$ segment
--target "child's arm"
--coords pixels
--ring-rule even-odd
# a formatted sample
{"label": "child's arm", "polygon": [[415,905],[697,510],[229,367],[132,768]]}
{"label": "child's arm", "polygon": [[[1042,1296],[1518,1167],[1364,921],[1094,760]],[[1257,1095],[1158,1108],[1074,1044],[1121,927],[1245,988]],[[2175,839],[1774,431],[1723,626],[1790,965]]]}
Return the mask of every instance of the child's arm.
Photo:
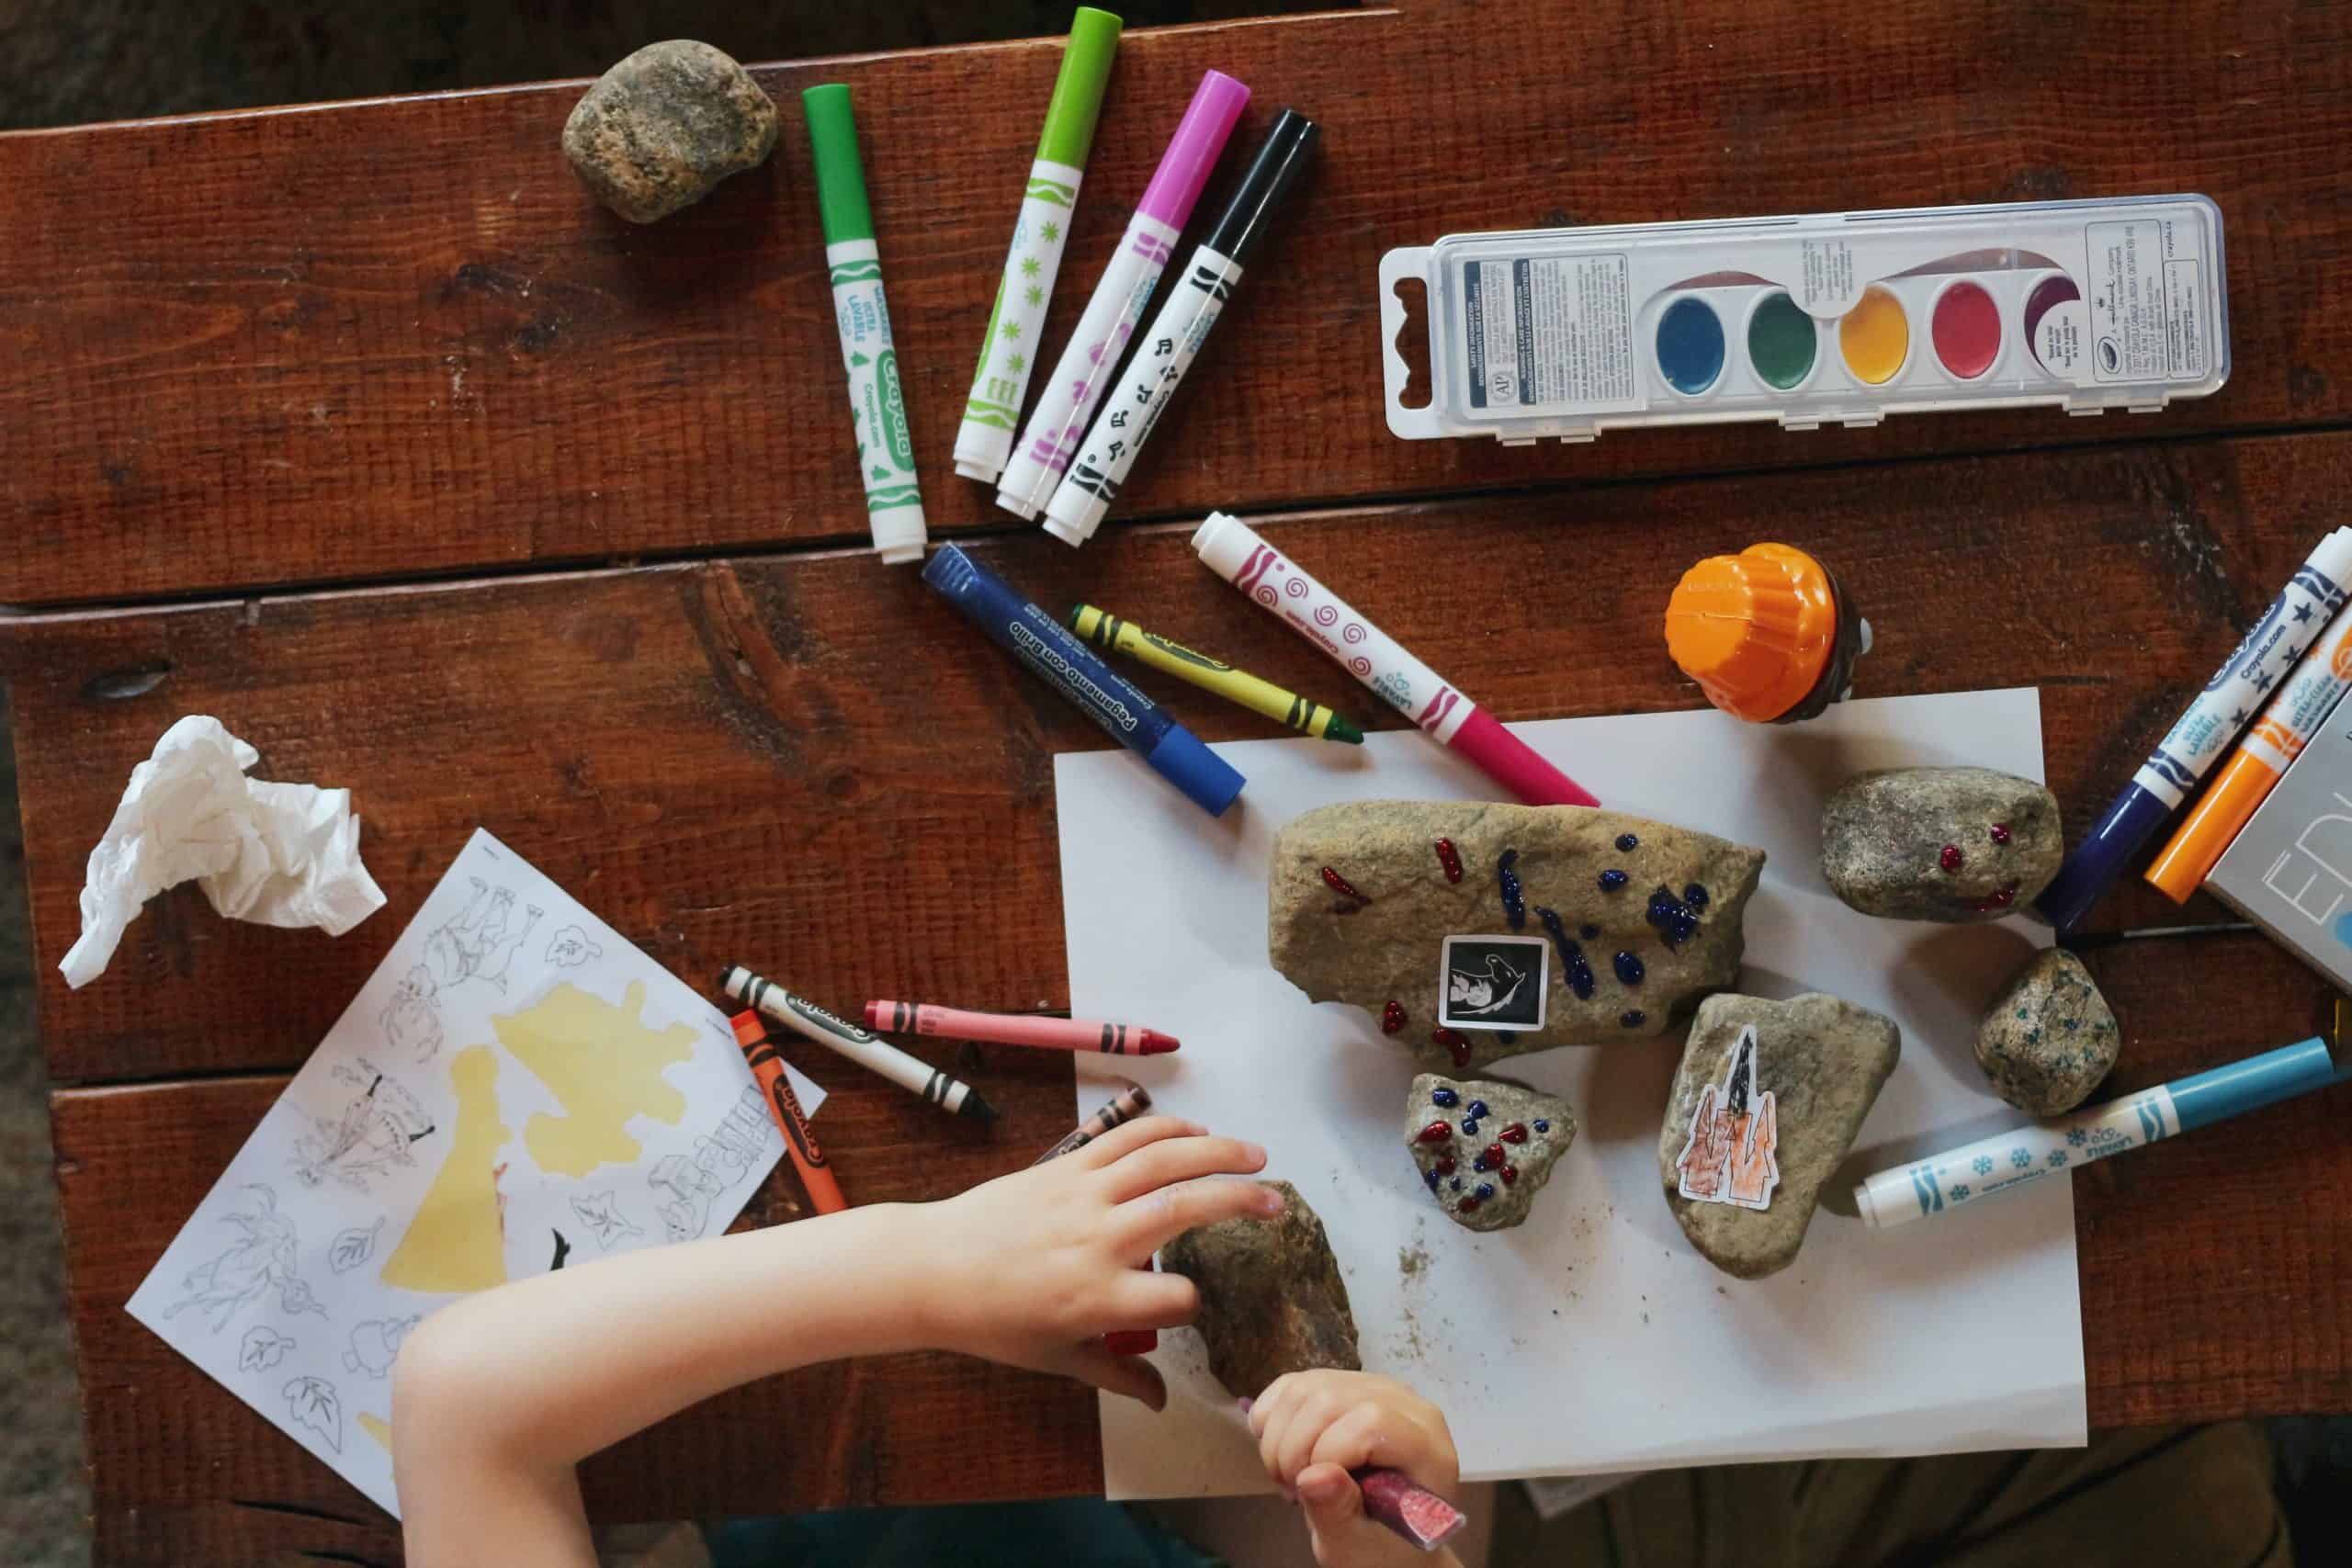
{"label": "child's arm", "polygon": [[1459,1486],[1458,1458],[1442,1412],[1395,1380],[1361,1372],[1315,1371],[1279,1377],[1251,1404],[1249,1420],[1270,1477],[1295,1497],[1306,1513],[1317,1562],[1324,1568],[1461,1568],[1449,1548],[1425,1555],[1363,1515],[1362,1493],[1349,1472],[1366,1465],[1390,1466],[1451,1501]]}
{"label": "child's arm", "polygon": [[583,1458],[714,1393],[796,1368],[850,1356],[936,1348],[1073,1377],[1160,1407],[1166,1392],[1149,1363],[1103,1350],[1104,1332],[1182,1325],[1198,1311],[1197,1290],[1182,1276],[1140,1273],[1133,1267],[1182,1230],[1245,1213],[1278,1213],[1280,1196],[1257,1183],[1198,1179],[1261,1169],[1264,1150],[1169,1118],[1136,1121],[1061,1158],[932,1204],[871,1206],[745,1234],[628,1254],[484,1292],[438,1311],[402,1344],[392,1382],[395,1472],[411,1562],[427,1568],[463,1563],[592,1565],[594,1560],[573,1467]]}

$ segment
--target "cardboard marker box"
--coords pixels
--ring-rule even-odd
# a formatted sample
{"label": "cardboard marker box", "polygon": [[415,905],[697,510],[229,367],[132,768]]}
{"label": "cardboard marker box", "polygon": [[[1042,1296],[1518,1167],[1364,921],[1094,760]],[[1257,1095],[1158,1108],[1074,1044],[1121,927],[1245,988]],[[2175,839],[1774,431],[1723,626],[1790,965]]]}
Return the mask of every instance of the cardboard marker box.
{"label": "cardboard marker box", "polygon": [[2352,992],[2352,704],[2341,704],[2234,840],[2203,886],[2263,928],[2340,987]]}

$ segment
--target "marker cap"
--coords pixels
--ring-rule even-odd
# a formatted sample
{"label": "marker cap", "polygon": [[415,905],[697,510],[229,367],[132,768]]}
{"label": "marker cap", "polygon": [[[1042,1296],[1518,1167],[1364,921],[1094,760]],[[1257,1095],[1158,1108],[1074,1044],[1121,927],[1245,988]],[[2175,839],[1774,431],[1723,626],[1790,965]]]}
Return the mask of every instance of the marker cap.
{"label": "marker cap", "polygon": [[2233,755],[2145,873],[2144,879],[2177,903],[2187,902],[2277,784],[2280,775],[2260,760],[2242,750]]}
{"label": "marker cap", "polygon": [[2107,891],[2126,864],[2174,810],[2161,798],[2134,784],[2127,785],[2083,842],[2064,860],[2057,874],[2036,899],[2033,907],[2061,932],[2075,927]]}
{"label": "marker cap", "polygon": [[1320,130],[1314,120],[1285,107],[1276,119],[1220,218],[1201,243],[1237,264],[1247,264],[1291,191],[1311,164],[1319,147]]}
{"label": "marker cap", "polygon": [[1222,815],[1242,791],[1247,779],[1181,725],[1173,725],[1145,759],[1155,771],[1213,817]]}
{"label": "marker cap", "polygon": [[805,90],[801,97],[814,156],[821,221],[827,243],[874,237],[874,231],[861,162],[849,86],[831,83]]}
{"label": "marker cap", "polygon": [[1078,168],[1085,164],[1098,122],[1100,108],[1123,25],[1119,16],[1083,5],[1076,9],[1039,141],[1036,156]]}
{"label": "marker cap", "polygon": [[1249,89],[1236,79],[1212,69],[1204,75],[1138,204],[1138,211],[1177,229],[1182,228],[1250,95]]}
{"label": "marker cap", "polygon": [[2316,1037],[2167,1084],[2183,1133],[2352,1077],[2352,1067],[2338,1069],[2324,1037]]}
{"label": "marker cap", "polygon": [[[1845,688],[1859,638],[1831,576],[1810,554],[1785,545],[1764,542],[1738,553],[1704,558],[1685,574],[1671,594],[1663,624],[1669,655],[1716,707],[1744,720],[1765,722],[1815,714]],[[1806,702],[1819,691],[1819,704]],[[1832,672],[1843,653],[1842,670]]]}
{"label": "marker cap", "polygon": [[868,514],[871,540],[883,565],[896,565],[920,561],[928,540],[926,518],[920,505]]}

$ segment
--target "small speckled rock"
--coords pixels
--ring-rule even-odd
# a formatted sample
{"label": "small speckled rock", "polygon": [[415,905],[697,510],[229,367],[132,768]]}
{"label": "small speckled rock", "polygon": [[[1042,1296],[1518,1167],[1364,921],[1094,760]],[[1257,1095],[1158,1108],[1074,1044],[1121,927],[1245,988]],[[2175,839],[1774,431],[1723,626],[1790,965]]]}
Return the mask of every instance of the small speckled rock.
{"label": "small speckled rock", "polygon": [[[1705,993],[1735,983],[1744,945],[1742,917],[1766,859],[1762,851],[1661,822],[1594,808],[1450,802],[1375,801],[1329,806],[1302,815],[1277,832],[1270,861],[1269,947],[1272,964],[1315,1000],[1357,1004],[1426,1068],[1463,1074],[1511,1055],[1561,1045],[1649,1040],[1666,1032]],[[1548,966],[1543,1028],[1444,1026],[1439,1014],[1449,986],[1442,972],[1448,936],[1521,938]],[[1532,976],[1534,967],[1522,946],[1515,963]]]}
{"label": "small speckled rock", "polygon": [[2056,874],[2064,852],[2058,802],[2044,786],[2016,775],[1975,767],[1925,767],[1866,772],[1849,780],[1833,794],[1824,808],[1822,861],[1826,881],[1842,901],[1861,913],[1888,918],[1958,923],[1996,919],[2029,904]]}
{"label": "small speckled rock", "polygon": [[1318,1216],[1288,1182],[1270,1182],[1286,1200],[1283,1214],[1271,1219],[1234,1218],[1186,1232],[1160,1249],[1161,1267],[1195,1281],[1202,1304],[1196,1326],[1206,1343],[1209,1367],[1226,1389],[1238,1397],[1253,1398],[1285,1372],[1320,1368],[1361,1371],[1357,1335],[1345,1286]]}
{"label": "small speckled rock", "polygon": [[2072,1110],[2085,1101],[2116,1063],[2120,1039],[2111,1010],[2081,960],[2064,949],[2051,948],[2036,953],[2017,973],[1981,1021],[1975,1041],[1975,1057],[2001,1099],[2034,1116],[2053,1116]]}
{"label": "small speckled rock", "polygon": [[1701,1002],[1673,1084],[1658,1145],[1662,1188],[1676,1219],[1697,1250],[1722,1270],[1742,1279],[1759,1279],[1787,1267],[1796,1258],[1826,1181],[1843,1160],[1900,1054],[1900,1031],[1891,1020],[1833,997],[1812,992],[1785,1002],[1722,994]]}
{"label": "small speckled rock", "polygon": [[576,104],[562,132],[562,148],[572,167],[600,202],[633,223],[650,223],[700,199],[727,176],[754,167],[769,156],[778,137],[778,117],[775,104],[737,62],[718,49],[696,40],[678,39],[647,45],[610,68]]}
{"label": "small speckled rock", "polygon": [[1426,1073],[1416,1076],[1407,1100],[1404,1137],[1424,1183],[1446,1215],[1471,1231],[1491,1231],[1517,1226],[1527,1218],[1535,1196],[1548,1181],[1554,1165],[1573,1143],[1579,1126],[1566,1101],[1503,1078],[1458,1080]]}

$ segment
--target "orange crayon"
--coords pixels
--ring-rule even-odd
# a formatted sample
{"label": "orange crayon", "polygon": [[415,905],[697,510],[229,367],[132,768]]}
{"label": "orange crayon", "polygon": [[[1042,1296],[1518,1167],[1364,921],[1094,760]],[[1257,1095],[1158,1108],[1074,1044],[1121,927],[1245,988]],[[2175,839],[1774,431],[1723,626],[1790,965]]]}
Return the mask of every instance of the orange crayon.
{"label": "orange crayon", "polygon": [[1764,542],[1733,556],[1708,557],[1685,574],[1673,592],[1664,620],[1669,655],[1716,707],[1737,717],[1757,722],[1790,722],[1816,716],[1849,691],[1853,664],[1871,649],[1871,631],[1825,567],[1807,553],[1788,546]]}
{"label": "orange crayon", "polygon": [[783,1136],[788,1155],[817,1213],[838,1213],[849,1206],[816,1140],[784,1068],[784,1062],[768,1038],[758,1013],[744,1010],[730,1018],[731,1027],[767,1102],[770,1112]]}
{"label": "orange crayon", "polygon": [[2352,608],[2338,613],[2312,640],[2226,763],[2143,875],[2145,879],[2177,903],[2185,902],[2199,887],[2290,765],[2326,722],[2352,682]]}

